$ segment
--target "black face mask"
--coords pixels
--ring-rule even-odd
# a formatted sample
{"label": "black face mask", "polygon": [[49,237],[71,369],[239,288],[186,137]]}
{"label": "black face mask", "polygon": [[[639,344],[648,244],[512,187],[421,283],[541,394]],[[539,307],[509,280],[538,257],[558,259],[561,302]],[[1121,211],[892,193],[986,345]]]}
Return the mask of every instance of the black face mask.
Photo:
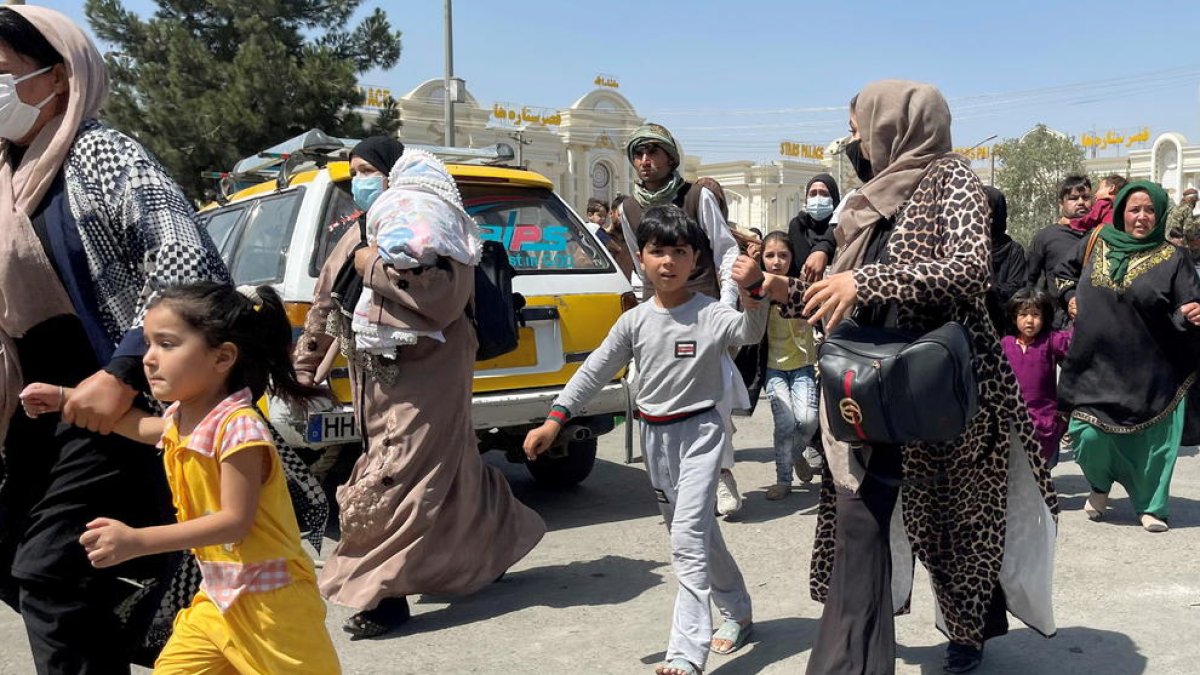
{"label": "black face mask", "polygon": [[851,162],[860,181],[865,184],[873,178],[873,173],[870,161],[861,155],[861,139],[855,139],[845,146],[845,153],[847,157]]}

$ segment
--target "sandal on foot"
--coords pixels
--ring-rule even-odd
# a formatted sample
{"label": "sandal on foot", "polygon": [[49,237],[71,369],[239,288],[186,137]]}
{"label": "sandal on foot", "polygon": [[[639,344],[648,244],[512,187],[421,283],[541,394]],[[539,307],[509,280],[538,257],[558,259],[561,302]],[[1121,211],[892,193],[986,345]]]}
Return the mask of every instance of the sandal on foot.
{"label": "sandal on foot", "polygon": [[379,637],[395,629],[407,621],[411,616],[406,598],[386,598],[377,607],[354,614],[343,625],[343,630],[350,634],[353,640]]}
{"label": "sandal on foot", "polygon": [[974,670],[981,664],[983,651],[967,645],[952,642],[948,645],[943,667],[945,673],[955,674],[966,673]]}
{"label": "sandal on foot", "polygon": [[672,669],[684,673],[684,675],[702,675],[702,670],[687,660],[680,658],[675,658],[667,662],[662,666],[656,668],[656,673],[661,673],[667,669]]}
{"label": "sandal on foot", "polygon": [[791,485],[786,483],[778,483],[767,487],[765,498],[772,501],[781,500],[789,494],[791,490]]}
{"label": "sandal on foot", "polygon": [[1107,507],[1108,501],[1108,495],[1106,494],[1093,491],[1086,500],[1083,509],[1088,519],[1092,521],[1099,521],[1103,519],[1104,512]]}
{"label": "sandal on foot", "polygon": [[1166,522],[1151,514],[1146,513],[1141,515],[1140,521],[1145,530],[1152,533],[1158,533],[1167,532],[1169,527]]}
{"label": "sandal on foot", "polygon": [[732,643],[730,647],[724,650],[718,649],[710,644],[710,649],[713,653],[722,654],[730,654],[741,648],[746,642],[752,632],[753,623],[748,623],[744,626],[737,622],[730,620],[726,620],[714,634],[712,640],[726,640]]}

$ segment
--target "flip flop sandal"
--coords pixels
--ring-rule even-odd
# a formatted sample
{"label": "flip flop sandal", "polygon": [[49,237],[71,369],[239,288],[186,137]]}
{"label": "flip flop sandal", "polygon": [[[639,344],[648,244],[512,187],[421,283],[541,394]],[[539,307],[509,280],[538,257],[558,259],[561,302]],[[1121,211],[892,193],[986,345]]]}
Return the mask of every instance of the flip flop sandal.
{"label": "flip flop sandal", "polygon": [[[1108,505],[1108,498],[1106,494],[1096,493],[1092,493],[1085,501],[1083,509],[1086,516],[1090,521],[1097,522],[1103,520],[1105,511]],[[1100,503],[1098,509],[1092,502],[1092,498],[1097,495],[1100,495]]]}
{"label": "flip flop sandal", "polygon": [[381,636],[385,634],[390,630],[389,626],[370,618],[367,612],[360,612],[350,617],[343,625],[343,630],[351,635],[351,640],[367,639]]}
{"label": "flip flop sandal", "polygon": [[702,670],[690,662],[685,659],[677,658],[666,662],[665,666],[668,668],[677,670],[682,672],[686,675],[702,675]]}
{"label": "flip flop sandal", "polygon": [[1145,530],[1152,533],[1161,533],[1169,531],[1169,527],[1166,522],[1151,514],[1142,514],[1140,521]]}
{"label": "flip flop sandal", "polygon": [[746,643],[752,632],[753,624],[748,624],[744,627],[736,621],[726,620],[714,634],[712,640],[726,640],[732,643],[730,647],[724,650],[720,650],[710,645],[710,650],[715,653],[720,654],[730,654],[738,650]]}
{"label": "flip flop sandal", "polygon": [[390,632],[404,623],[411,617],[406,599],[389,598],[382,601],[376,608],[357,613],[349,618],[343,625],[343,630],[350,634],[353,640],[375,638]]}

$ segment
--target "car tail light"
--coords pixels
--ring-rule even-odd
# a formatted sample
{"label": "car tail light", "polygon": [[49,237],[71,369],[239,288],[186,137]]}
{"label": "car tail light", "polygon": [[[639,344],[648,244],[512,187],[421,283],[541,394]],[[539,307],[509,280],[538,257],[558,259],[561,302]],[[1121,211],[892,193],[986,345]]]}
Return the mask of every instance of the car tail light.
{"label": "car tail light", "polygon": [[626,292],[621,295],[621,309],[623,313],[632,309],[638,305],[638,301],[636,295],[632,292]]}

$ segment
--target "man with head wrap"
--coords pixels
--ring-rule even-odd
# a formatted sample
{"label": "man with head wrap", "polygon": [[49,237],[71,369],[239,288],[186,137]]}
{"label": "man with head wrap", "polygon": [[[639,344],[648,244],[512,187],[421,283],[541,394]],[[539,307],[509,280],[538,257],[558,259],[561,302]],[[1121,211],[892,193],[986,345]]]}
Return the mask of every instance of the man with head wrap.
{"label": "man with head wrap", "polygon": [[[736,307],[739,291],[731,276],[732,267],[740,251],[728,225],[723,191],[715,180],[704,178],[695,184],[685,181],[679,170],[682,157],[680,146],[668,129],[652,122],[636,129],[626,144],[627,156],[637,175],[632,198],[626,198],[617,209],[626,250],[637,251],[635,235],[644,210],[654,206],[673,204],[680,207],[697,222],[707,239],[707,250],[702,251],[688,285],[689,289],[715,298]],[[718,511],[723,515],[730,515],[741,508],[741,498],[731,471],[734,462],[732,442],[732,410],[750,408],[750,400],[744,384],[730,357],[727,366],[728,394],[719,409],[729,431],[718,489]],[[643,270],[634,257],[635,286],[642,287]]]}

